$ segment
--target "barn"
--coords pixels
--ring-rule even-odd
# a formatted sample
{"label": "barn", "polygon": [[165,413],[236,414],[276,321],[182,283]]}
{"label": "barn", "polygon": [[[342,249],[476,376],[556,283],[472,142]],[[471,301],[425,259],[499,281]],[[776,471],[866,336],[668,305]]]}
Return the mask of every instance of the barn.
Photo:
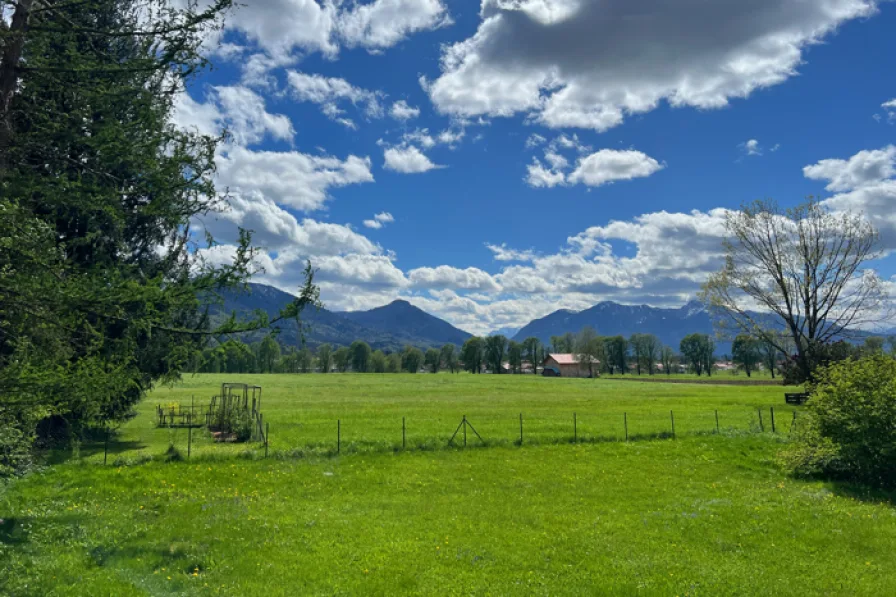
{"label": "barn", "polygon": [[[556,354],[552,353],[547,355],[544,361],[543,368],[543,375],[550,377],[562,377],[587,378],[591,376],[587,362],[580,362],[578,355],[570,354]],[[599,361],[592,359],[592,367],[595,376],[599,376]]]}

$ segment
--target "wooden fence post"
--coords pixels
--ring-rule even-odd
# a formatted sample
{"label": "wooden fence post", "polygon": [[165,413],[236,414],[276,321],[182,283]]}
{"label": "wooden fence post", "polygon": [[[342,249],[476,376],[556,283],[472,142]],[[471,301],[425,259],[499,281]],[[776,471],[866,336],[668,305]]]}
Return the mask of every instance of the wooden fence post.
{"label": "wooden fence post", "polygon": [[110,432],[108,427],[106,427],[105,431],[106,431],[105,435],[104,448],[104,465],[108,464],[107,463],[108,447],[109,436]]}

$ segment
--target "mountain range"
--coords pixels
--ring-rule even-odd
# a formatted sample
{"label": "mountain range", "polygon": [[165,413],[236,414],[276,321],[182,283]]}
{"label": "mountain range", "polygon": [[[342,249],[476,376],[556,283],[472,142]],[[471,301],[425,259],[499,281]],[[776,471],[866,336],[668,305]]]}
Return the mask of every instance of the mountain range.
{"label": "mountain range", "polygon": [[[529,337],[535,337],[545,343],[549,342],[551,336],[558,336],[568,332],[577,332],[588,325],[602,335],[609,336],[621,335],[627,337],[635,333],[654,334],[661,342],[677,351],[682,338],[692,333],[714,334],[713,320],[700,301],[692,301],[679,308],[657,308],[644,305],[632,306],[606,301],[582,311],[558,310],[540,319],[534,320],[522,328],[513,339],[519,342]],[[717,354],[729,353],[731,342],[716,341]]]}
{"label": "mountain range", "polygon": [[[388,351],[402,350],[408,344],[422,349],[438,347],[450,342],[459,346],[472,335],[456,328],[444,321],[427,313],[403,300],[396,300],[390,304],[367,311],[335,312],[325,309],[310,309],[302,313],[302,322],[307,325],[304,338],[307,346],[313,349],[324,343],[347,346],[356,340],[363,340],[373,348]],[[249,319],[256,310],[261,310],[273,318],[285,306],[294,299],[292,295],[270,286],[250,282],[246,291],[229,291],[222,293],[223,304],[210,304],[210,314],[213,322],[220,321],[234,312],[242,319]],[[277,341],[283,346],[299,346],[301,342],[298,325],[293,321],[281,323]],[[256,341],[268,332],[246,333],[243,341]]]}
{"label": "mountain range", "polygon": [[[363,340],[373,348],[388,351],[402,350],[407,344],[425,349],[450,343],[460,346],[472,335],[402,300],[397,300],[387,305],[364,311],[333,312],[324,308],[304,312],[301,319],[308,327],[305,333],[305,344],[314,349],[322,343],[347,346],[356,340]],[[657,308],[644,305],[634,306],[605,301],[583,311],[559,310],[529,323],[517,331],[513,327],[495,331],[519,342],[533,336],[548,344],[551,337],[571,332],[576,333],[588,325],[604,336],[620,335],[628,337],[635,333],[655,334],[662,343],[677,351],[682,338],[691,333],[714,334],[713,320],[700,301],[692,301],[679,308]],[[273,317],[295,297],[270,286],[250,283],[247,291],[223,293],[223,305],[216,304],[209,307],[213,322],[221,320],[232,312],[244,318],[251,317],[252,312],[259,309]],[[296,322],[291,321],[282,324],[278,340],[283,346],[298,346],[301,342]],[[716,355],[730,354],[731,342],[716,339]],[[260,339],[266,332],[246,334],[246,342]]]}

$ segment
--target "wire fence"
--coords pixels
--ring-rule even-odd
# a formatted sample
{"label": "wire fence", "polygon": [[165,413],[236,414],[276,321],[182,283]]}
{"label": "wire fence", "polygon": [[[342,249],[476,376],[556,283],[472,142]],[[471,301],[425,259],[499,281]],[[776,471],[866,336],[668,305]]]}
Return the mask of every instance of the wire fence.
{"label": "wire fence", "polygon": [[222,460],[240,458],[334,457],[342,454],[457,449],[482,447],[667,440],[700,435],[736,435],[766,433],[790,435],[798,424],[797,409],[788,407],[743,408],[714,410],[586,412],[553,413],[544,411],[496,414],[486,412],[405,416],[370,415],[321,418],[305,421],[278,421],[276,416],[266,417],[265,431],[260,440],[241,443],[223,440],[204,427],[151,426],[144,420],[136,420],[119,429],[106,431],[75,447],[66,455],[59,455],[59,459],[72,459],[88,464],[127,465],[153,460]]}

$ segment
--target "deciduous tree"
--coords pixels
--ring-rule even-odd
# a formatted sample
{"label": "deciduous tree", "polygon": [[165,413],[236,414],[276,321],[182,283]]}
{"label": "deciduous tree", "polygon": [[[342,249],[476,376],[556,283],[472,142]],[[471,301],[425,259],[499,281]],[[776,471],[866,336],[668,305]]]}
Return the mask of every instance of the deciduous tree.
{"label": "deciduous tree", "polygon": [[434,374],[439,372],[441,361],[441,354],[439,350],[434,348],[431,348],[426,351],[424,358],[424,364],[431,369],[429,370]]}
{"label": "deciduous tree", "polygon": [[466,340],[461,349],[461,358],[465,370],[471,373],[481,373],[482,364],[484,356],[484,342],[482,338],[474,336]]}
{"label": "deciduous tree", "polygon": [[542,349],[541,343],[539,339],[535,337],[529,337],[524,340],[522,344],[526,359],[527,359],[532,363],[533,374],[537,374],[538,367],[543,359],[541,355]]}
{"label": "deciduous tree", "polygon": [[741,334],[736,337],[732,345],[732,361],[743,369],[747,376],[750,377],[752,372],[756,369],[757,365],[761,360],[760,343],[757,339],[749,335]]}
{"label": "deciduous tree", "polygon": [[[861,214],[833,213],[816,200],[811,199],[804,204],[785,210],[772,201],[759,201],[727,214],[726,225],[729,238],[725,243],[726,258],[724,267],[704,284],[702,295],[717,315],[743,332],[773,344],[783,353],[787,350],[780,342],[780,331],[786,331],[796,350],[795,361],[802,378],[810,381],[824,345],[850,333],[853,329],[888,318],[892,313],[891,303],[878,276],[865,265],[880,255],[877,230]],[[757,315],[757,309],[774,317],[778,324],[769,326],[764,317]]]}
{"label": "deciduous tree", "polygon": [[489,370],[494,374],[498,374],[502,373],[502,367],[507,345],[507,340],[505,336],[501,335],[494,335],[485,338],[485,359]]}

